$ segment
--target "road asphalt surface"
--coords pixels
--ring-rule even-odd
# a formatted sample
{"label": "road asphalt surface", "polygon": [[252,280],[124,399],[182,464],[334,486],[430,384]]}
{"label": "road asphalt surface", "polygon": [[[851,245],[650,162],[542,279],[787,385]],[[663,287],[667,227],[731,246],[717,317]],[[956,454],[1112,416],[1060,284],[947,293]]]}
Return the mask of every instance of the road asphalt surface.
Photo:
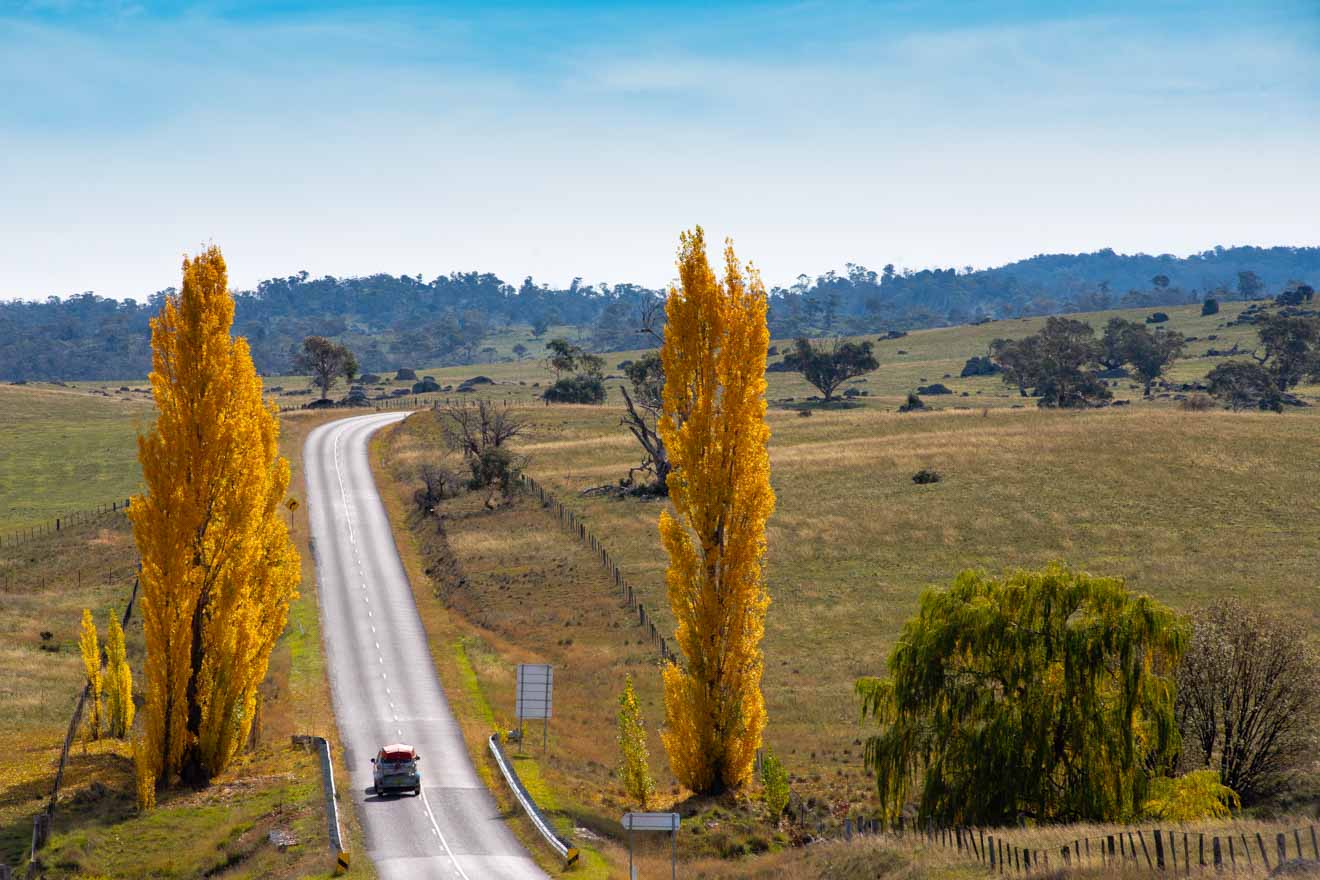
{"label": "road asphalt surface", "polygon": [[[512,833],[476,772],[435,671],[428,643],[368,462],[368,440],[376,430],[405,418],[406,412],[351,417],[318,427],[310,434],[303,452],[324,639],[336,716],[350,774],[356,811],[365,832],[367,852],[381,878],[455,878],[459,880],[520,880],[546,877]],[[414,745],[421,757],[422,795],[378,797],[373,793],[372,759],[381,745],[402,741]]]}

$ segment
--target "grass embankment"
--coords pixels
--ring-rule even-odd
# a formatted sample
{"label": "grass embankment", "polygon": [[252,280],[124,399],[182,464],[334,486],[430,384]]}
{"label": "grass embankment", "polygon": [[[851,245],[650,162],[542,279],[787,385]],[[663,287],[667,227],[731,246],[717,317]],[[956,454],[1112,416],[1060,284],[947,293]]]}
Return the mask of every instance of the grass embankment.
{"label": "grass embankment", "polygon": [[[177,790],[163,794],[156,811],[138,816],[134,803],[131,756],[127,743],[110,741],[74,746],[49,846],[40,853],[45,876],[174,877],[277,877],[328,876],[334,863],[329,848],[317,757],[288,747],[293,731],[335,735],[324,673],[312,565],[306,546],[305,509],[295,520],[294,536],[303,554],[305,576],[286,631],[270,660],[256,747],[204,791]],[[25,862],[33,815],[45,806],[68,720],[83,682],[76,638],[82,607],[90,607],[102,627],[111,608],[123,610],[137,558],[124,514],[106,514],[93,527],[78,527],[0,552],[0,627],[17,635],[0,653],[0,698],[7,710],[0,719],[0,859],[12,865]],[[283,451],[295,465],[294,495],[302,495],[298,471],[302,441],[311,425],[343,414],[301,414],[284,420]],[[126,634],[139,705],[141,700],[143,649],[140,617],[135,613]],[[298,843],[282,851],[268,840],[269,831],[287,832]],[[373,876],[368,860],[358,858],[353,875]],[[349,837],[356,835],[349,802],[345,802]],[[93,500],[73,498],[74,508]]]}

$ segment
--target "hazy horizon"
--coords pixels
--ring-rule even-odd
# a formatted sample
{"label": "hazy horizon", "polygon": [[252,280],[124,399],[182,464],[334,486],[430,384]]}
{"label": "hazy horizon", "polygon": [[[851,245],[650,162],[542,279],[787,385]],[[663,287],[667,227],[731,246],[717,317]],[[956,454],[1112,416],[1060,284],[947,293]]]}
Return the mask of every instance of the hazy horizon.
{"label": "hazy horizon", "polygon": [[6,4],[0,14],[0,271],[0,298],[41,299],[84,292],[135,300],[178,283],[180,257],[211,240],[224,248],[235,289],[305,270],[314,275],[493,273],[515,286],[529,275],[559,288],[580,274],[586,283],[667,284],[679,231],[700,222],[716,243],[727,235],[773,286],[855,263],[913,268],[990,267],[1048,252],[1195,253],[1220,245],[1320,245],[1314,213],[1320,193],[1320,8],[1313,2],[1109,3],[1101,14],[1082,2],[739,3],[722,5],[577,2],[553,7],[232,0],[194,4],[55,1]]}

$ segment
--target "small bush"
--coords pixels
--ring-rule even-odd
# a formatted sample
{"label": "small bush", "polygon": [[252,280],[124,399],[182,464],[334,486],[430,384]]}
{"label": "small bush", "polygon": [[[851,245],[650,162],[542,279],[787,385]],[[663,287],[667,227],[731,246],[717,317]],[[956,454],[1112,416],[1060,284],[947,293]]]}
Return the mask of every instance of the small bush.
{"label": "small bush", "polygon": [[583,374],[571,377],[561,378],[544,392],[543,399],[555,403],[602,404],[606,399],[606,389],[601,377]]}
{"label": "small bush", "polygon": [[379,384],[383,379],[377,374],[371,373],[367,373],[359,376],[359,382],[370,385]]}
{"label": "small bush", "polygon": [[930,385],[918,387],[916,391],[917,395],[947,395],[954,392],[942,383],[934,383]]}
{"label": "small bush", "polygon": [[1166,312],[1156,312],[1146,317],[1145,322],[1149,324],[1155,324],[1167,322],[1170,319]]}
{"label": "small bush", "polygon": [[1241,809],[1239,796],[1230,788],[1221,783],[1218,770],[1199,770],[1174,778],[1159,777],[1151,781],[1147,800],[1142,803],[1142,813],[1149,819],[1176,822],[1193,822],[1205,819],[1226,819],[1231,817],[1233,808]]}
{"label": "small bush", "polygon": [[907,398],[907,402],[899,407],[899,412],[904,413],[908,412],[923,411],[927,409],[926,404],[915,394],[910,393]]}
{"label": "small bush", "polygon": [[500,446],[485,448],[479,456],[469,457],[468,462],[472,475],[468,486],[473,489],[480,489],[497,485],[502,491],[507,491],[511,483],[518,476],[519,468],[514,456],[507,448]]}
{"label": "small bush", "polygon": [[1194,412],[1203,412],[1212,409],[1215,405],[1214,400],[1208,394],[1202,393],[1195,393],[1183,400],[1180,405],[1183,410]]}
{"label": "small bush", "polygon": [[788,804],[791,794],[788,775],[778,758],[767,749],[762,760],[761,775],[764,802],[772,822],[778,822]]}
{"label": "small bush", "polygon": [[405,368],[401,368],[396,371],[395,379],[399,381],[412,381],[417,379],[417,376],[414,370]]}
{"label": "small bush", "polygon": [[1219,313],[1220,309],[1219,301],[1215,298],[1207,298],[1203,303],[1201,311],[1201,316],[1211,316]]}
{"label": "small bush", "polygon": [[923,485],[937,483],[942,480],[942,475],[932,469],[924,468],[914,474],[912,478],[913,482],[919,485]]}
{"label": "small bush", "polygon": [[424,463],[419,470],[418,476],[423,486],[414,492],[414,502],[420,514],[429,515],[442,500],[453,497],[461,491],[462,487],[460,477],[452,471],[438,464]]}

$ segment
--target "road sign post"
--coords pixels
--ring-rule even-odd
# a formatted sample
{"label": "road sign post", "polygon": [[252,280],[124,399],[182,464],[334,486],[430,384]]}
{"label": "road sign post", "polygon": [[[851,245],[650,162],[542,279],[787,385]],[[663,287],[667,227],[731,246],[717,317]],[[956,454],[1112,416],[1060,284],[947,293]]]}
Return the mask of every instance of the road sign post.
{"label": "road sign post", "polygon": [[[524,719],[543,719],[543,754],[548,744],[548,720],[552,715],[553,669],[549,664],[519,664],[517,668],[515,707],[520,735]],[[523,737],[519,736],[520,749]]]}
{"label": "road sign post", "polygon": [[676,880],[676,840],[681,818],[678,813],[625,813],[621,820],[621,824],[629,833],[629,870],[630,878],[635,876],[633,864],[633,831],[667,832],[671,834],[671,879]]}

